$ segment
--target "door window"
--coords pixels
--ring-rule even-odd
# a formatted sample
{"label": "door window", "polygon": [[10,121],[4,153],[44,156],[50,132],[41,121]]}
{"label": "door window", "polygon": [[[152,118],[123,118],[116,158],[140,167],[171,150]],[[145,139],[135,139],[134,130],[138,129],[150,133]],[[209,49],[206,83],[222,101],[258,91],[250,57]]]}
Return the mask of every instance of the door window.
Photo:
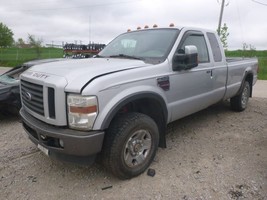
{"label": "door window", "polygon": [[207,47],[206,42],[204,36],[205,35],[193,34],[189,34],[191,35],[187,35],[185,39],[184,39],[180,48],[178,49],[183,49],[184,51],[184,47],[188,45],[193,45],[197,47],[198,53],[198,57],[199,63],[205,63],[209,62],[209,56]]}

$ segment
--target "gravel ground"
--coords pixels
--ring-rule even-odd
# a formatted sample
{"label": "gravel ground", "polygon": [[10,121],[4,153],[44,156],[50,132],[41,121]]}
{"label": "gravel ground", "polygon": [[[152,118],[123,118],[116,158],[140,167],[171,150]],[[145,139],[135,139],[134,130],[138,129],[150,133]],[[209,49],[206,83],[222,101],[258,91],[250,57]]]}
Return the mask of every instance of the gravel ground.
{"label": "gravel ground", "polygon": [[12,68],[8,67],[4,67],[0,66],[0,76],[3,72],[4,73],[10,69]]}
{"label": "gravel ground", "polygon": [[267,98],[251,98],[247,109],[240,113],[230,111],[228,102],[221,103],[195,114],[173,123],[168,126],[167,143],[168,148],[158,150],[156,158],[150,167],[156,171],[156,175],[151,177],[144,173],[138,177],[124,181],[119,180],[106,171],[100,166],[96,164],[92,166],[79,166],[50,159],[40,152],[27,138],[17,116],[0,115],[0,189],[1,199],[76,199],[180,199],[184,200],[207,199],[234,199],[263,200],[267,199]]}
{"label": "gravel ground", "polygon": [[[248,109],[240,113],[232,112],[229,108],[228,102],[221,103],[195,114],[173,123],[168,126],[167,143],[168,149],[159,149],[156,157],[150,168],[155,169],[156,175],[152,178],[145,173],[140,176],[130,180],[122,181],[117,179],[96,163],[92,166],[79,166],[50,159],[41,153],[28,139],[21,126],[18,116],[0,113],[0,199],[91,199],[180,199],[184,200],[207,199],[230,199],[267,200],[267,81],[258,81],[254,88],[253,98],[250,100]],[[0,73],[6,71],[5,67],[0,69]]]}

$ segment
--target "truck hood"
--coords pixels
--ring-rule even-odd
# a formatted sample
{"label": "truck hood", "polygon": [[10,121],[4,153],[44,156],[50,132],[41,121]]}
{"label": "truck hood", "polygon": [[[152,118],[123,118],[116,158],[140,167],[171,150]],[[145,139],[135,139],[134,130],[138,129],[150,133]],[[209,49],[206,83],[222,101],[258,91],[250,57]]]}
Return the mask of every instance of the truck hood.
{"label": "truck hood", "polygon": [[97,77],[117,72],[146,66],[150,65],[141,60],[126,59],[116,58],[89,58],[91,59],[71,60],[67,60],[58,62],[41,64],[42,65],[37,65],[28,70],[29,71],[43,74],[49,77],[50,76],[64,77],[67,82],[65,89],[66,92],[71,92],[80,93],[83,87],[88,83]]}

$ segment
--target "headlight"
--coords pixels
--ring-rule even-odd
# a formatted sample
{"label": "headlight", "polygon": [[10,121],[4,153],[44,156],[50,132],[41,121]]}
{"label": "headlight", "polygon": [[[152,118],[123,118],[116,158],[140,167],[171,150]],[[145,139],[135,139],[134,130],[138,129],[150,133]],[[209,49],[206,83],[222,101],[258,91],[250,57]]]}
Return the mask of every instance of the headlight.
{"label": "headlight", "polygon": [[97,98],[94,96],[85,96],[70,94],[67,96],[68,112],[68,119],[69,127],[75,129],[84,130],[88,130],[92,129],[93,125],[98,113],[98,105]]}

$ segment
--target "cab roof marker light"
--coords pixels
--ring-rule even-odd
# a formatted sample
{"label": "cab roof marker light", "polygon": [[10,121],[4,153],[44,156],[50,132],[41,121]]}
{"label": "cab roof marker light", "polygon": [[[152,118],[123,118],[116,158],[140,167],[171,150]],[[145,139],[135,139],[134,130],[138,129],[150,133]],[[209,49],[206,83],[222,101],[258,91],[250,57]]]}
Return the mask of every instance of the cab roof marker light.
{"label": "cab roof marker light", "polygon": [[[169,26],[170,27],[174,27],[175,26],[174,23],[170,23]],[[158,26],[159,25],[155,24],[154,23],[153,28],[158,28]],[[148,29],[149,27],[150,26],[146,25],[145,24],[144,29]],[[141,30],[142,29],[139,25],[137,28],[137,30]],[[131,29],[128,29],[127,32],[131,32]]]}

